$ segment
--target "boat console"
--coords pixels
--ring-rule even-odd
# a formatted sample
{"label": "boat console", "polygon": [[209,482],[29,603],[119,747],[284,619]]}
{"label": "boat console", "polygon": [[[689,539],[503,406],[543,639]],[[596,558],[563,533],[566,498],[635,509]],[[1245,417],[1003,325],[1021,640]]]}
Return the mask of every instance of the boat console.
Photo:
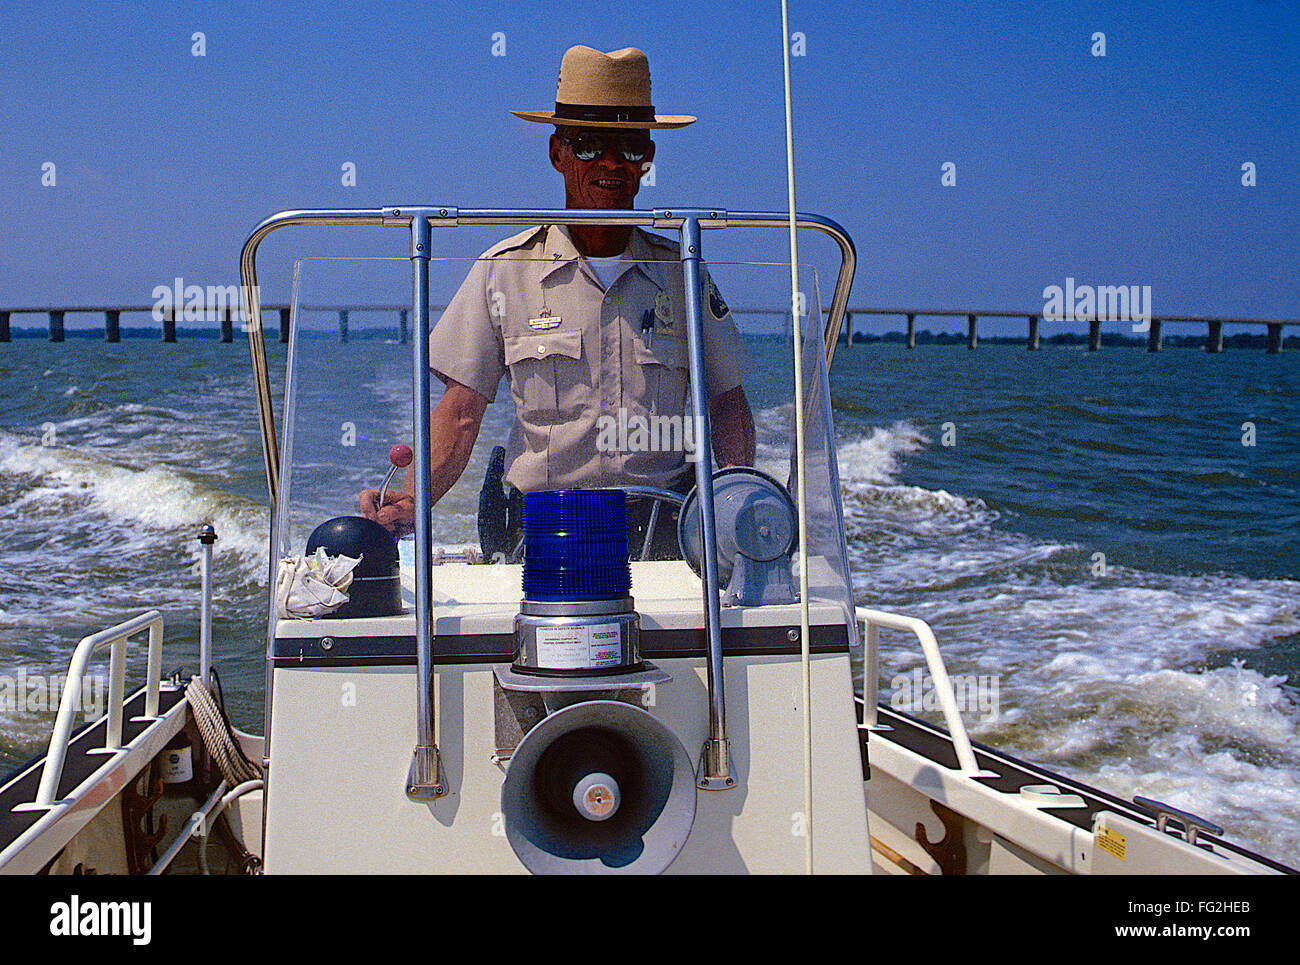
{"label": "boat console", "polygon": [[[835,325],[823,328],[814,271],[803,269],[804,316],[790,317],[789,265],[713,263],[702,269],[702,235],[728,227],[786,227],[781,215],[696,210],[675,212],[480,212],[428,207],[361,212],[290,212],[260,226],[245,252],[245,291],[256,291],[255,246],[275,227],[378,222],[410,232],[408,259],[298,261],[286,369],[283,446],[263,414],[274,504],[274,582],[324,549],[347,603],[315,613],[277,607],[268,636],[266,871],[530,871],[544,873],[799,871],[807,864],[807,829],[817,827],[816,871],[861,871],[871,868],[860,741],[854,714],[854,671],[862,667],[840,513],[826,368]],[[489,413],[462,481],[432,507],[419,481],[428,476],[430,393],[427,332],[474,262],[431,257],[431,241],[453,248],[444,226],[571,224],[595,215],[668,231],[686,257],[626,268],[679,274],[685,294],[672,338],[661,336],[646,371],[689,380],[687,409],[660,413],[668,426],[629,426],[612,435],[623,448],[676,442],[689,491],[659,489],[638,478],[523,495],[523,544],[504,558],[479,541],[479,484],[513,415],[506,392]],[[703,326],[737,323],[755,364],[743,390],[761,430],[757,466],[715,468],[704,385]],[[414,535],[396,542],[401,606],[387,604],[391,553],[384,528],[355,515],[359,491],[374,485],[376,457],[398,443],[412,447],[417,511]],[[649,504],[649,530],[671,526],[678,559],[650,559],[651,533],[629,545],[628,513],[637,503]],[[834,237],[845,256],[833,302],[842,311],[852,273],[852,244],[834,223],[804,216],[803,222]],[[365,329],[389,329],[409,277],[410,344]],[[262,351],[257,305],[249,305],[255,366]],[[799,763],[813,739],[818,751],[804,781]],[[667,429],[700,426],[698,447]],[[794,323],[804,331],[798,356],[791,351]],[[537,377],[522,363],[508,377]],[[345,343],[332,323],[347,318]]]}

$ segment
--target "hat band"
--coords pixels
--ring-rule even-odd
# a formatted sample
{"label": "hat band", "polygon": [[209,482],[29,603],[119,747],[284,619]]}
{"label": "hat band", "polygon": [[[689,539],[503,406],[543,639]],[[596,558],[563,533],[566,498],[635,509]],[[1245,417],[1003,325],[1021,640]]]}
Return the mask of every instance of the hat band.
{"label": "hat band", "polygon": [[614,106],[569,104],[557,101],[555,105],[554,120],[625,122],[630,121],[641,122],[653,122],[655,118],[654,106]]}

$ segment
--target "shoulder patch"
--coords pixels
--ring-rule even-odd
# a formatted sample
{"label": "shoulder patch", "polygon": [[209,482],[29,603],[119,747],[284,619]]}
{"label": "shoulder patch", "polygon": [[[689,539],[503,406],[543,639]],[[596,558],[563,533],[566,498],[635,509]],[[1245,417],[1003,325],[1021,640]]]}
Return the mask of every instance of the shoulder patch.
{"label": "shoulder patch", "polygon": [[729,309],[712,279],[710,278],[708,284],[708,288],[707,293],[710,311],[713,317],[717,321],[722,321],[729,313]]}

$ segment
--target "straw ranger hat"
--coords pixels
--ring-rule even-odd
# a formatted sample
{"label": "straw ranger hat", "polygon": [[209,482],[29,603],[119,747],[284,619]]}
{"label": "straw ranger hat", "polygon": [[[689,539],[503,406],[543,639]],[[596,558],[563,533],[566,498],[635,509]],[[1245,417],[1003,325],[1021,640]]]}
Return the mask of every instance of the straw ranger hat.
{"label": "straw ranger hat", "polygon": [[515,116],[528,121],[565,126],[603,128],[664,129],[684,127],[694,122],[697,117],[686,115],[656,115],[651,99],[649,66],[646,54],[637,48],[625,48],[607,54],[579,44],[566,51],[562,59],[554,111],[511,111]]}

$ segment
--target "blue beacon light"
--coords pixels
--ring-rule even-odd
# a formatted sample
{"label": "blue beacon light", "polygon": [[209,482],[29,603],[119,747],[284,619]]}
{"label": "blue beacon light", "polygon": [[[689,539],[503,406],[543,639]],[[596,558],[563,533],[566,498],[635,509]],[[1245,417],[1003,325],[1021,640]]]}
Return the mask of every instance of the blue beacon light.
{"label": "blue beacon light", "polygon": [[640,671],[645,667],[639,652],[640,625],[631,592],[626,492],[620,489],[570,490],[527,493],[524,498],[524,533],[523,600],[515,622],[516,652],[513,670],[519,673],[549,676],[604,676]]}
{"label": "blue beacon light", "polygon": [[524,527],[525,549],[523,585],[524,600],[539,602],[565,602],[615,600],[630,596],[631,585],[626,494],[620,489],[574,490],[527,493],[524,498]]}

